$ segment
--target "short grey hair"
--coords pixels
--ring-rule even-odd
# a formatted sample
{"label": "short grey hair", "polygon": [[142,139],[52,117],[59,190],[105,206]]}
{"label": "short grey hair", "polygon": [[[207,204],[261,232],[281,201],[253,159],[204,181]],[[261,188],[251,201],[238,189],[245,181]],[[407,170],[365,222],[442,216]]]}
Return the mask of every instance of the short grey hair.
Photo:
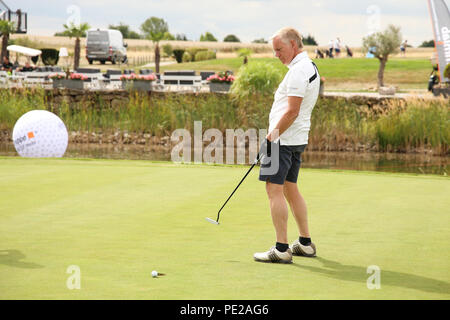
{"label": "short grey hair", "polygon": [[289,43],[290,39],[296,42],[298,46],[299,49],[303,48],[302,36],[301,35],[295,28],[289,27],[284,27],[276,32],[271,38],[272,41],[275,37],[279,37],[284,43]]}

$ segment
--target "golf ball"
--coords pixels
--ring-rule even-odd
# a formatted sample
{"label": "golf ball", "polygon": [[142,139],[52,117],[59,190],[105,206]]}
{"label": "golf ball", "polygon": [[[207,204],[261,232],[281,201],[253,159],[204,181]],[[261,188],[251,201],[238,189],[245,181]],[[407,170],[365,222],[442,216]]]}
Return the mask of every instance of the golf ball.
{"label": "golf ball", "polygon": [[33,110],[21,116],[16,123],[13,130],[13,139],[15,148],[21,157],[32,157],[36,158],[45,157],[62,157],[66,150],[68,143],[68,133],[64,123],[58,116],[48,111],[42,110]]}
{"label": "golf ball", "polygon": [[157,277],[158,276],[158,272],[156,271],[152,271],[152,277]]}

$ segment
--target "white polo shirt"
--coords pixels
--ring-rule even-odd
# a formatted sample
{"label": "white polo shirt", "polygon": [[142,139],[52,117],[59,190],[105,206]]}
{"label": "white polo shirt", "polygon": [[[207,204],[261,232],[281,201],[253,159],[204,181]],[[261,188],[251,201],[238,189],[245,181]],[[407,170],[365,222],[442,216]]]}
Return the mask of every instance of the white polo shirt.
{"label": "white polo shirt", "polygon": [[[295,57],[288,66],[289,69],[283,80],[279,86],[275,94],[274,100],[269,117],[269,133],[275,128],[281,118],[288,109],[288,96],[302,97],[303,99],[300,107],[300,111],[298,116],[288,129],[279,137],[281,145],[303,145],[308,143],[308,138],[310,127],[310,122],[311,114],[317,100],[320,86],[320,75],[313,65],[311,60],[308,56],[306,50]],[[317,71],[317,77],[310,83],[310,79],[314,76]]]}

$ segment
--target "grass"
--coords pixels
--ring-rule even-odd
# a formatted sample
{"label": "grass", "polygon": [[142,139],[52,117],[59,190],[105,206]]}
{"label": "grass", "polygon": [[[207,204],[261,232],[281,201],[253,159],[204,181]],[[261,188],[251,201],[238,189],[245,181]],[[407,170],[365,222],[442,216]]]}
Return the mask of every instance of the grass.
{"label": "grass", "polygon": [[[331,88],[341,89],[347,87],[355,89],[362,89],[376,86],[379,63],[377,59],[355,58],[349,59],[344,58],[340,59],[314,59],[319,69],[321,76],[325,77],[327,90]],[[426,89],[431,67],[429,60],[423,59],[391,58],[387,64],[385,72],[385,81],[386,85],[393,85],[397,86],[401,89]],[[161,72],[169,70],[223,71],[230,70],[236,74],[242,65],[242,58],[226,58],[221,59],[179,64],[174,64],[161,67]],[[278,59],[270,58],[250,58],[250,63],[260,61],[282,65]]]}
{"label": "grass", "polygon": [[[234,166],[180,165],[142,161],[129,161],[1,158],[0,163],[0,299],[343,299],[450,299],[450,265],[448,236],[450,229],[448,216],[450,184],[447,178],[414,175],[301,169],[300,188],[308,203],[312,236],[318,248],[318,257],[314,259],[296,257],[292,265],[263,264],[252,261],[253,252],[273,246],[274,234],[263,184],[257,181],[257,170],[253,171],[223,211],[220,226],[211,225],[203,218],[214,217],[217,211],[247,168]],[[381,290],[369,290],[366,285],[369,265],[378,265],[381,270]],[[70,274],[66,273],[70,265],[79,265],[81,272],[81,290],[70,290],[65,286]],[[291,216],[289,222],[289,240],[298,236]],[[152,269],[167,274],[157,279],[150,277]]]}

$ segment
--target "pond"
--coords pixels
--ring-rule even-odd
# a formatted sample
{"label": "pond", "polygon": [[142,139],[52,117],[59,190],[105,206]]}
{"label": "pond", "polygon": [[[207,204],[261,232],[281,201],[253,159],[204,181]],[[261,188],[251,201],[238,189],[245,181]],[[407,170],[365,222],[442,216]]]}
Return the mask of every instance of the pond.
{"label": "pond", "polygon": [[[302,156],[302,168],[308,168],[375,171],[424,174],[447,175],[449,171],[449,157],[436,156],[425,154],[374,153],[338,152],[329,152],[307,151]],[[69,158],[119,159],[162,161],[171,161],[171,157],[170,150],[162,146],[134,145],[90,144],[80,144],[70,143],[64,157]],[[18,156],[12,143],[2,143],[0,146],[0,156]]]}

